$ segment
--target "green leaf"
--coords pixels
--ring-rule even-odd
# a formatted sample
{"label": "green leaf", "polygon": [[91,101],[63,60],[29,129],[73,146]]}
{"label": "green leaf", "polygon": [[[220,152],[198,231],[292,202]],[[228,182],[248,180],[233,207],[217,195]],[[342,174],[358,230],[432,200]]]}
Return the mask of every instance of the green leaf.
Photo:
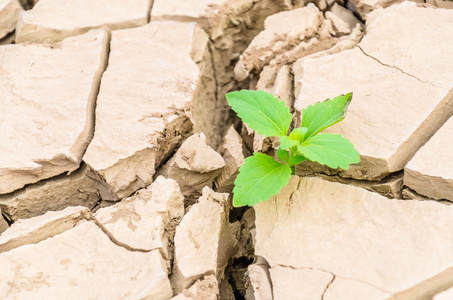
{"label": "green leaf", "polygon": [[290,166],[294,166],[299,164],[305,160],[307,159],[302,155],[297,155],[298,150],[296,145],[295,147],[291,147],[290,150],[292,155],[289,154],[288,150],[285,150],[280,147],[278,148],[277,153],[278,158],[282,161],[289,164]]}
{"label": "green leaf", "polygon": [[339,122],[344,119],[348,106],[352,99],[352,93],[347,93],[349,94],[339,96],[331,100],[329,99],[309,106],[302,111],[302,116],[301,127],[307,127],[308,129],[303,140],[307,140],[321,131]]}
{"label": "green leaf", "polygon": [[294,166],[297,165],[306,160],[306,158],[302,155],[297,155],[293,157],[288,161],[288,163],[290,166]]}
{"label": "green leaf", "polygon": [[279,137],[280,145],[281,148],[286,150],[296,146],[300,144],[303,141],[305,133],[307,132],[307,128],[303,127],[301,128],[296,128],[288,135],[290,136],[283,136]]}
{"label": "green leaf", "polygon": [[288,151],[283,149],[280,146],[277,151],[277,155],[280,160],[286,163],[288,163],[290,161],[290,157]]}
{"label": "green leaf", "polygon": [[308,128],[306,127],[301,127],[299,128],[294,128],[292,132],[289,135],[290,138],[294,140],[300,141],[301,142],[303,141],[306,134],[308,130]]}
{"label": "green leaf", "polygon": [[280,147],[285,150],[289,149],[292,147],[296,146],[300,144],[300,141],[295,140],[290,138],[291,137],[285,136],[280,136],[279,139],[280,143]]}
{"label": "green leaf", "polygon": [[235,187],[233,191],[234,195],[233,200],[233,206],[237,207],[247,205],[251,206],[261,201],[266,201],[272,196],[277,194],[283,186],[287,184],[291,174],[291,170],[290,166],[276,161],[270,156],[260,153],[254,153],[253,155],[245,159],[245,163],[239,168],[239,173],[235,181]]}
{"label": "green leaf", "polygon": [[311,161],[315,161],[333,168],[337,168],[339,167],[346,170],[349,168],[349,164],[359,163],[360,159],[360,155],[349,140],[339,135],[328,133],[322,133],[307,140],[298,147],[298,151]]}
{"label": "green leaf", "polygon": [[243,121],[259,134],[264,135],[268,137],[273,136],[286,136],[291,122],[292,116],[288,108],[283,101],[280,101],[275,97],[273,95],[260,90],[256,91],[241,90],[241,91],[230,92],[226,96],[228,103]]}

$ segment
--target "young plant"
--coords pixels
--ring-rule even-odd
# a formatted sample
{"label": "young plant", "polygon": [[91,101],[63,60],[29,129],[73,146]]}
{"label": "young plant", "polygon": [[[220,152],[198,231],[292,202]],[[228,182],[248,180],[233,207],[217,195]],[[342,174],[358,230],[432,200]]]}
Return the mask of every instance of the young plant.
{"label": "young plant", "polygon": [[229,93],[226,96],[229,104],[241,119],[259,134],[269,137],[275,136],[279,137],[280,145],[276,153],[281,163],[270,156],[260,153],[256,153],[245,159],[245,163],[239,168],[239,173],[235,181],[233,206],[237,207],[246,205],[251,206],[261,201],[266,201],[272,196],[277,194],[283,186],[287,185],[290,177],[294,172],[294,166],[305,160],[314,161],[332,168],[348,169],[350,164],[358,163],[361,157],[350,141],[340,135],[320,132],[344,119],[349,104],[352,98],[352,92],[344,95],[308,106],[302,112],[302,118],[300,127],[294,129],[288,134],[292,117],[289,109],[284,102],[272,95],[263,91],[254,91],[242,90]]}

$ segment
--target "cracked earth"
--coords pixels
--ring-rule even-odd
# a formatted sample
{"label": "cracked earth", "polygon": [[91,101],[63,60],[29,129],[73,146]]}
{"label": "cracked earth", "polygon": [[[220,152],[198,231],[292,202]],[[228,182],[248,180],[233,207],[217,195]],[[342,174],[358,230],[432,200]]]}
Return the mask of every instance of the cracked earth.
{"label": "cracked earth", "polygon": [[[282,0],[134,0],[128,1],[0,0],[0,250],[0,299],[231,299],[396,300],[453,299],[453,150],[453,1],[337,0],[294,1]],[[325,131],[342,134],[352,142],[361,155],[361,162],[347,170],[336,170],[308,161],[296,167],[296,173],[277,195],[251,208],[233,208],[231,203],[235,177],[245,158],[256,150],[273,156],[279,141],[256,134],[236,117],[225,101],[226,92],[243,89],[263,90],[274,94],[292,108],[293,124],[300,122],[303,107],[345,93],[354,92],[346,119]]]}

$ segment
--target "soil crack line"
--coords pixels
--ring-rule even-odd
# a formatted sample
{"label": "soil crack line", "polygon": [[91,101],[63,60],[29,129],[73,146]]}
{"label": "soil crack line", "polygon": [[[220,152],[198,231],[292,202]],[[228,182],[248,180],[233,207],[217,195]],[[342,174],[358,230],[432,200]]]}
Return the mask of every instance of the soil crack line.
{"label": "soil crack line", "polygon": [[215,99],[218,99],[218,95],[219,83],[217,76],[217,71],[215,67],[214,56],[214,51],[212,48],[214,44],[214,43],[209,36],[208,49],[210,57],[211,66],[213,74],[213,76],[216,88],[214,90]]}
{"label": "soil crack line", "polygon": [[404,71],[401,69],[393,65],[390,65],[382,62],[378,59],[366,53],[360,46],[361,45],[357,45],[357,46],[361,51],[364,55],[374,60],[380,64],[387,67],[395,69],[406,75],[411,77],[422,83],[431,85],[431,86],[444,89],[444,87],[436,85],[431,82],[428,82],[424,81],[413,75]]}
{"label": "soil crack line", "polygon": [[91,106],[89,102],[87,109],[87,113],[86,122],[90,128],[89,136],[87,137],[86,144],[81,154],[81,159],[84,156],[90,144],[94,137],[96,124],[96,113],[97,103],[99,95],[103,77],[108,67],[111,48],[112,35],[110,31],[105,30],[105,40],[101,55],[100,64],[93,79],[90,93],[90,97],[92,97]]}
{"label": "soil crack line", "polygon": [[339,276],[329,271],[320,268],[308,267],[293,267],[295,266],[281,264],[278,264],[271,267],[277,267],[277,266],[289,268],[296,270],[307,269],[311,270],[320,271],[333,275],[335,279],[337,278],[347,280],[359,282],[366,284],[376,289],[385,293],[389,294],[389,296],[393,295],[393,293],[389,291],[375,285],[369,282],[359,279]]}
{"label": "soil crack line", "polygon": [[328,289],[334,281],[336,278],[336,277],[333,273],[329,273],[333,276],[331,280],[326,286],[321,296],[321,300],[324,300],[324,297]]}
{"label": "soil crack line", "polygon": [[145,249],[135,248],[128,245],[117,240],[109,230],[103,225],[98,221],[94,215],[92,215],[90,219],[101,229],[103,233],[107,235],[107,236],[114,244],[127,250],[133,252],[138,252],[147,253],[156,250],[161,250],[157,248],[149,249]]}

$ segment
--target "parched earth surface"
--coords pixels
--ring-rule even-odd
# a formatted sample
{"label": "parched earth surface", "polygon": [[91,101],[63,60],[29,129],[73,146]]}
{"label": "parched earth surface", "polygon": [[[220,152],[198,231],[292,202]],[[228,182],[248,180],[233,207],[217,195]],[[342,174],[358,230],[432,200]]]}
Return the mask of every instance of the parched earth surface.
{"label": "parched earth surface", "polygon": [[[263,0],[98,0],[0,0],[0,299],[298,299],[331,300],[424,299],[453,300],[453,66],[453,2],[438,0],[407,2],[388,0],[315,1]],[[361,155],[361,163],[342,171],[310,162],[299,165],[287,185],[275,196],[250,208],[232,208],[233,183],[245,158],[255,151],[274,155],[279,142],[254,133],[233,114],[225,100],[226,92],[243,89],[262,90],[273,93],[291,107],[294,126],[300,121],[303,107],[342,94],[354,92],[346,119],[325,131],[342,134],[352,142]]]}

